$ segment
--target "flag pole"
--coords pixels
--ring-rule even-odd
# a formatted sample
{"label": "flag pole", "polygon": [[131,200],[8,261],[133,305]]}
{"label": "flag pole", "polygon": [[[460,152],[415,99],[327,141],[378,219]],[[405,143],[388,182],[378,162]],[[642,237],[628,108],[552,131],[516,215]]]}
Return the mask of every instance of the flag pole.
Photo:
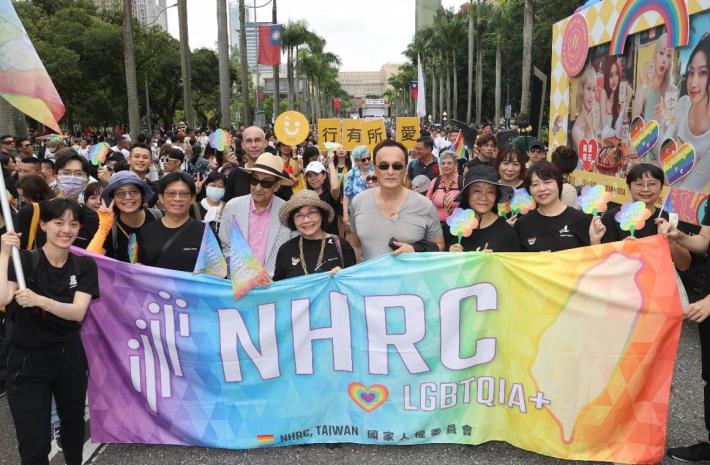
{"label": "flag pole", "polygon": [[[0,164],[0,204],[2,208],[2,212],[6,227],[7,232],[15,232],[13,221],[4,179],[4,173]],[[26,285],[21,261],[19,248],[13,246],[12,251],[12,256],[18,289],[25,289]]]}

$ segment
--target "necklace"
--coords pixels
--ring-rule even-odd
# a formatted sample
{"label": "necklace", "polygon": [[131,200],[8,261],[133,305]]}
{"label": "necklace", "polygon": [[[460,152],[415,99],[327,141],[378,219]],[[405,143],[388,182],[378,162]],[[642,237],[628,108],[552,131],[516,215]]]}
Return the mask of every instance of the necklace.
{"label": "necklace", "polygon": [[[310,274],[308,272],[304,255],[303,242],[303,236],[299,236],[299,249],[300,259],[301,265],[305,275]],[[314,271],[319,269],[322,264],[324,253],[324,251],[327,235],[321,239],[321,243],[319,255],[316,264]]]}

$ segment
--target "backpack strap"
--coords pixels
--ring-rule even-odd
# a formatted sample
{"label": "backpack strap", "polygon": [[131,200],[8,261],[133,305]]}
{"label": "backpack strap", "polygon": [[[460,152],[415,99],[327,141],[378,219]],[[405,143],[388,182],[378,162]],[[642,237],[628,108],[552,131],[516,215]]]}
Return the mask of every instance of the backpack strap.
{"label": "backpack strap", "polygon": [[118,218],[115,218],[115,219],[112,225],[111,233],[112,239],[112,243],[114,254],[115,254],[118,249]]}
{"label": "backpack strap", "polygon": [[30,225],[30,229],[28,237],[27,250],[33,250],[36,240],[37,231],[39,223],[40,215],[40,207],[38,202],[32,202],[33,212]]}
{"label": "backpack strap", "polygon": [[437,191],[440,185],[442,177],[441,176],[437,176],[434,181],[434,187],[433,185],[432,193]]}

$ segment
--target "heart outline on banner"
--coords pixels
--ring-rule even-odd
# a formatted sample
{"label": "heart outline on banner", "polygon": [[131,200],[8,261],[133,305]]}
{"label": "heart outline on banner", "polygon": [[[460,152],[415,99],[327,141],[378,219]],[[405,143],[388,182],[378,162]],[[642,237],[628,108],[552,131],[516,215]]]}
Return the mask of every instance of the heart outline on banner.
{"label": "heart outline on banner", "polygon": [[595,163],[597,159],[598,155],[598,143],[596,139],[588,139],[584,138],[580,140],[578,147],[578,153],[584,169],[585,171],[589,171]]}

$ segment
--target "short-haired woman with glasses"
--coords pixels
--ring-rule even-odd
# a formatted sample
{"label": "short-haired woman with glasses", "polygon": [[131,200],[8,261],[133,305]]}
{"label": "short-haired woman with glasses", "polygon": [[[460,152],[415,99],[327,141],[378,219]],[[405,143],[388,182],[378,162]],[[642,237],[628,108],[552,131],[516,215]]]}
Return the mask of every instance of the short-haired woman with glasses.
{"label": "short-haired woman with glasses", "polygon": [[347,173],[344,184],[343,193],[343,220],[346,226],[350,226],[349,208],[356,195],[368,188],[366,178],[374,173],[374,169],[371,163],[371,157],[366,145],[361,145],[353,148],[352,155],[355,165],[352,170]]}
{"label": "short-haired woman with glasses", "polygon": [[167,175],[162,179],[159,188],[159,199],[165,210],[164,216],[158,221],[154,221],[141,228],[137,234],[137,260],[140,264],[175,270],[192,272],[198,255],[204,231],[204,224],[190,217],[191,206],[195,202],[196,188],[194,181],[191,176],[183,172],[175,172]]}

